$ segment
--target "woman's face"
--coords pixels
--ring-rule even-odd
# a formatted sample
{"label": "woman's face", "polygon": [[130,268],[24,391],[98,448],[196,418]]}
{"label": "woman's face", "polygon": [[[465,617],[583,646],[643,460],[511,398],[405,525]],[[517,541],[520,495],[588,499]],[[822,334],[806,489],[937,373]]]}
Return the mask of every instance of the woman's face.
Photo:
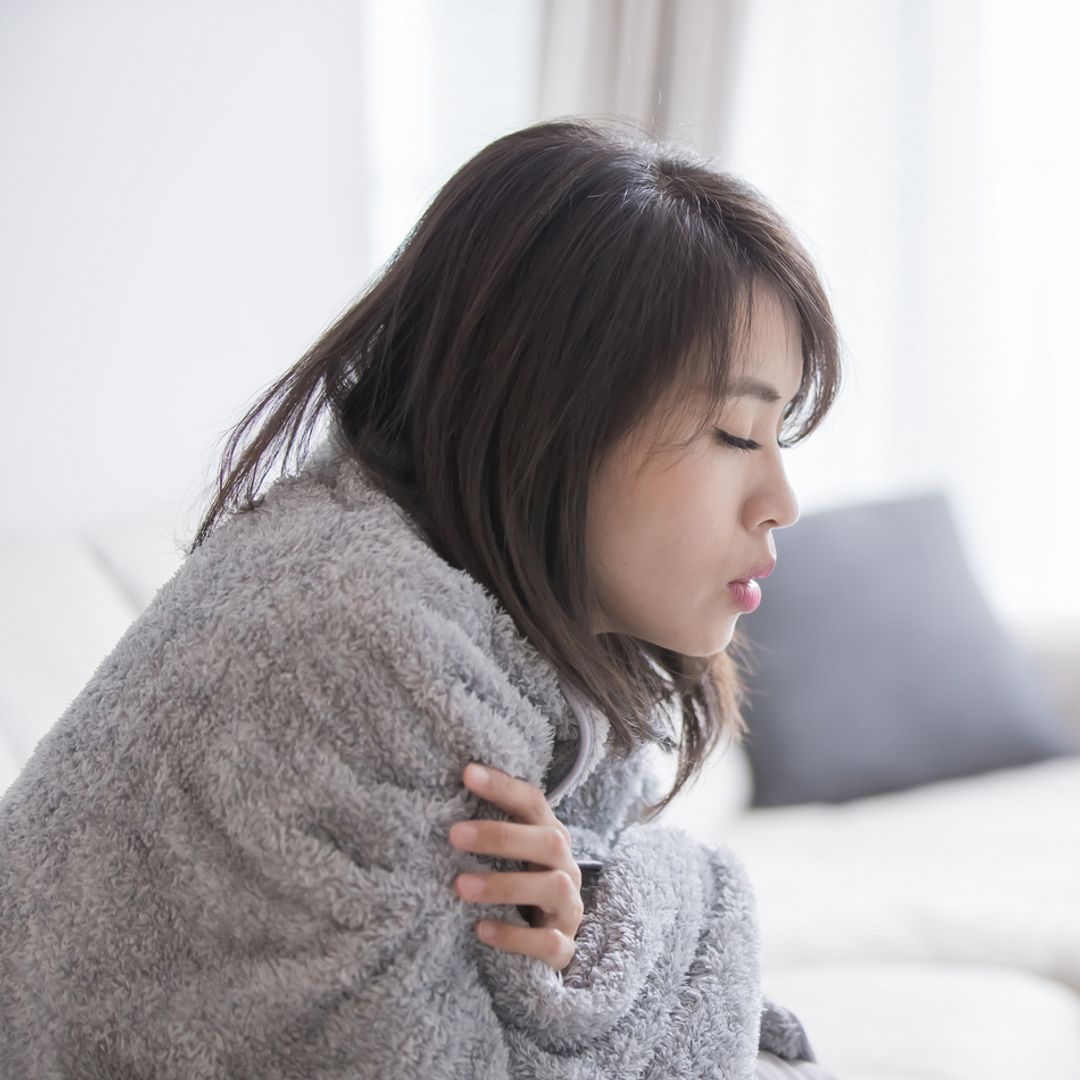
{"label": "woman's face", "polygon": [[[771,532],[798,521],[798,504],[786,476],[779,445],[783,410],[800,386],[802,366],[799,326],[793,306],[771,290],[757,291],[750,341],[744,342],[739,375],[755,377],[780,394],[774,403],[746,393],[730,399],[711,425],[686,449],[654,449],[658,437],[687,439],[702,408],[688,397],[686,414],[662,431],[659,417],[653,416],[618,444],[602,463],[591,493],[587,519],[587,545],[589,569],[596,595],[592,632],[619,631],[690,656],[711,656],[729,645],[738,615],[743,613],[729,583],[776,555]],[[744,451],[722,443],[717,428],[735,437],[757,441],[761,449]]]}

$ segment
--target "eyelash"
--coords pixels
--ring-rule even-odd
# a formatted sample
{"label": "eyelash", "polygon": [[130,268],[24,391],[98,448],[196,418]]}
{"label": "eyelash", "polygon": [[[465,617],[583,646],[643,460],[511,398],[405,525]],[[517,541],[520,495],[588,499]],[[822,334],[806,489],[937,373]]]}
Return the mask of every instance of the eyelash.
{"label": "eyelash", "polygon": [[[719,440],[725,444],[737,449],[744,451],[752,451],[762,448],[760,444],[753,440],[747,440],[732,435],[720,429],[714,429]],[[778,440],[776,445],[782,449],[788,449],[792,444],[782,442]]]}

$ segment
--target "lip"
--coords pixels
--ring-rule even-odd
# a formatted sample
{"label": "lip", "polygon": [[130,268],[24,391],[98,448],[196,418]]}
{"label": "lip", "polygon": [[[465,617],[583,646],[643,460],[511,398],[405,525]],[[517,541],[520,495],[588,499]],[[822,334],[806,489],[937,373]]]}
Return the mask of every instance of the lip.
{"label": "lip", "polygon": [[776,559],[771,559],[762,562],[751,568],[741,577],[732,580],[727,584],[745,584],[752,579],[764,578],[769,576],[775,568],[776,563]]}
{"label": "lip", "polygon": [[729,590],[736,604],[743,613],[750,613],[757,609],[761,601],[762,596],[760,587],[755,579],[748,582],[738,581],[729,583]]}

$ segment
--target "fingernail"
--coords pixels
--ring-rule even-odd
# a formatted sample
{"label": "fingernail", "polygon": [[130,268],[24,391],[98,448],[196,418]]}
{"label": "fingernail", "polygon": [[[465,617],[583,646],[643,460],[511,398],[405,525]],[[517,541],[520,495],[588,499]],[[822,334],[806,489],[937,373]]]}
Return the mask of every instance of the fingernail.
{"label": "fingernail", "polygon": [[479,785],[485,784],[489,781],[490,777],[488,770],[481,766],[476,764],[469,765],[470,775],[473,782]]}
{"label": "fingernail", "polygon": [[481,922],[477,924],[477,932],[481,939],[487,941],[491,941],[495,935],[495,928],[491,923],[485,922]]}

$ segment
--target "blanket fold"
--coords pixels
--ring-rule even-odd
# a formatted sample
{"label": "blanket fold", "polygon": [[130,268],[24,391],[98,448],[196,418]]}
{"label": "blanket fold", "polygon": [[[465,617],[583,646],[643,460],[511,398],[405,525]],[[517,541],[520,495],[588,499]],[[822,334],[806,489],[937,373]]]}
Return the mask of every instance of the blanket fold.
{"label": "blanket fold", "polygon": [[[759,1046],[787,1058],[814,1059],[797,1017],[761,995],[753,891],[734,852],[700,844],[681,829],[635,820],[644,799],[656,797],[647,755],[608,756],[603,720],[593,710],[588,731],[555,670],[517,631],[507,611],[473,579],[438,558],[399,507],[368,483],[359,467],[328,440],[299,474],[276,480],[258,510],[225,521],[160,590],[45,737],[0,803],[0,1075],[27,1078],[178,1078],[534,1077],[751,1078]],[[526,924],[516,907],[462,902],[452,884],[463,870],[522,870],[522,863],[459,851],[447,839],[454,821],[509,816],[464,788],[461,770],[474,759],[491,765],[545,788],[556,815],[571,830],[576,858],[601,861],[567,970],[480,943],[472,929],[483,916]]]}

